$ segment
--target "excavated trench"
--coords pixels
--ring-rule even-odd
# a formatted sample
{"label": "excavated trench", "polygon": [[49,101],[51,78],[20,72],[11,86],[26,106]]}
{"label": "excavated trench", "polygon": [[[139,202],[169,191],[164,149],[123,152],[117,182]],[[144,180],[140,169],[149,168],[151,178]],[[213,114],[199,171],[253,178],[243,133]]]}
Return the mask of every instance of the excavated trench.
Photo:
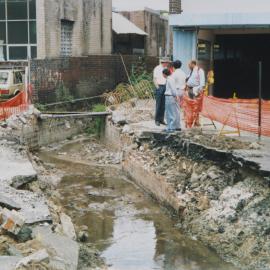
{"label": "excavated trench", "polygon": [[80,235],[83,229],[86,236],[84,245],[89,246],[95,250],[94,254],[90,259],[89,254],[81,251],[79,269],[85,269],[146,270],[157,269],[206,270],[236,270],[237,268],[223,261],[215,252],[192,237],[188,236],[180,229],[179,219],[162,207],[127,178],[121,169],[119,162],[119,155],[108,151],[98,142],[83,140],[65,145],[60,149],[41,152],[40,157],[46,164],[51,164],[63,173],[62,180],[58,187],[59,201],[67,214],[71,216],[77,230],[77,235]]}

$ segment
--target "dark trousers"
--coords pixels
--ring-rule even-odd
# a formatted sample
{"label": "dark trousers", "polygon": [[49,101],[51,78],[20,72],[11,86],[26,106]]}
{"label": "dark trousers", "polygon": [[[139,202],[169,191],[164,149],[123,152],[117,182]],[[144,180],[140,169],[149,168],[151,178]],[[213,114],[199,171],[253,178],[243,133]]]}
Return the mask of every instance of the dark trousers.
{"label": "dark trousers", "polygon": [[158,122],[164,122],[165,108],[165,95],[164,95],[166,90],[166,86],[164,85],[160,85],[158,89],[156,89],[156,108],[155,121]]}

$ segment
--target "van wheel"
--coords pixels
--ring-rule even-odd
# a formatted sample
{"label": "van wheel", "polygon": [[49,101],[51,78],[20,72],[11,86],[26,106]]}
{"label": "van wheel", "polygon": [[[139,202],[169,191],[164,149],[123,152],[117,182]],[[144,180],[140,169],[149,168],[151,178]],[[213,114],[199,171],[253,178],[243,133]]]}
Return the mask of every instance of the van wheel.
{"label": "van wheel", "polygon": [[18,92],[15,92],[13,96],[15,97],[16,96],[20,93],[20,91],[16,91]]}

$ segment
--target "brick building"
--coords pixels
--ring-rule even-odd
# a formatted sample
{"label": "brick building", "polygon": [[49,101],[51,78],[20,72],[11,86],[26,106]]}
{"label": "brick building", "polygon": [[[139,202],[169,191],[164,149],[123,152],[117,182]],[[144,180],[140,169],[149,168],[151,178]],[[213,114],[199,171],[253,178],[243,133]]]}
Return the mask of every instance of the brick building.
{"label": "brick building", "polygon": [[63,56],[82,56],[94,54],[110,54],[112,50],[112,5],[111,0],[15,0],[0,0],[0,61],[13,60],[23,60],[28,58],[37,58],[41,59],[48,58],[53,58]]}
{"label": "brick building", "polygon": [[138,27],[149,35],[145,38],[145,54],[151,56],[162,56],[171,54],[170,37],[170,30],[167,18],[161,15],[160,11],[155,11],[146,7],[144,10],[134,11],[122,11],[121,14],[123,15]]}
{"label": "brick building", "polygon": [[[35,102],[45,103],[57,101],[57,93],[62,89],[66,88],[73,97],[86,97],[99,95],[108,90],[112,90],[119,82],[128,82],[126,71],[123,64],[124,59],[125,66],[130,73],[134,66],[144,63],[148,71],[152,71],[159,61],[156,57],[145,57],[133,55],[126,55],[122,58],[116,54],[112,54],[113,41],[112,36],[112,0],[0,0],[0,66],[19,66],[28,65],[27,59],[30,58],[29,64],[30,68],[30,79],[33,91],[33,98]],[[140,42],[133,45],[135,51],[142,48]],[[133,34],[139,35],[139,28]],[[140,36],[145,36],[143,30]]]}
{"label": "brick building", "polygon": [[113,12],[112,16],[113,34],[113,52],[115,53],[128,54],[133,55],[131,54],[145,55],[145,41],[147,34],[121,14]]}

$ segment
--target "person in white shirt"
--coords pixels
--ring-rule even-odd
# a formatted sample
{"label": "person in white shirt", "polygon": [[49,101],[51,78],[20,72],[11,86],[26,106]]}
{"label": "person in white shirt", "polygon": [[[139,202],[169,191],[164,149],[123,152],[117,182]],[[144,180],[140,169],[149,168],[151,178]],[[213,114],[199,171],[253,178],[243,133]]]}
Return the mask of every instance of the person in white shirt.
{"label": "person in white shirt", "polygon": [[177,95],[178,97],[182,97],[184,94],[186,87],[186,81],[187,77],[185,73],[181,68],[182,66],[182,62],[179,60],[177,60],[173,62],[174,72],[172,75],[173,79],[174,77],[176,88],[178,93]]}
{"label": "person in white shirt", "polygon": [[169,133],[172,132],[177,131],[181,131],[180,114],[180,110],[179,105],[177,101],[177,97],[180,93],[177,88],[176,81],[174,77],[168,69],[165,69],[163,72],[164,78],[166,78],[166,82],[165,101],[165,109],[166,115],[167,127],[165,131]]}
{"label": "person in white shirt", "polygon": [[156,103],[155,122],[158,127],[161,124],[165,125],[164,119],[165,113],[165,98],[164,94],[166,89],[166,80],[163,75],[163,71],[168,65],[170,61],[169,62],[169,59],[162,58],[161,61],[160,65],[157,66],[154,70],[153,74],[153,78],[154,84],[156,88],[155,97],[156,95]]}
{"label": "person in white shirt", "polygon": [[205,73],[203,69],[199,67],[198,66],[196,61],[194,60],[193,60],[189,63],[189,67],[191,71],[189,76],[188,77],[187,81],[188,93],[190,98],[193,99],[200,95],[204,89],[206,84]]}

